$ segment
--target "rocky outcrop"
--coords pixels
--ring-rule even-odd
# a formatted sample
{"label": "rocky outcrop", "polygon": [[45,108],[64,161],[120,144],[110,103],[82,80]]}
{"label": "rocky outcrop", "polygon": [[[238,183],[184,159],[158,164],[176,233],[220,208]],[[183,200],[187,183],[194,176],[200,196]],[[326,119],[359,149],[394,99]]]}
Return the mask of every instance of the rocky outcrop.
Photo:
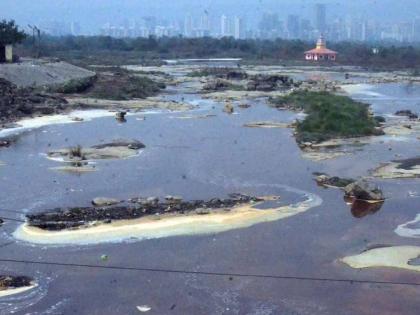
{"label": "rocky outcrop", "polygon": [[114,205],[120,203],[120,200],[112,198],[102,197],[97,197],[92,200],[92,204],[95,206],[99,206],[101,207]]}
{"label": "rocky outcrop", "polygon": [[293,84],[293,80],[290,77],[281,75],[268,75],[260,74],[258,75],[252,76],[250,80],[247,84],[247,90],[252,91],[272,91],[277,90],[283,88],[289,87]]}
{"label": "rocky outcrop", "polygon": [[0,275],[0,291],[15,288],[30,287],[33,283],[33,279],[30,278],[25,276],[16,276]]}
{"label": "rocky outcrop", "polygon": [[323,186],[340,188],[344,188],[349,185],[355,182],[355,180],[354,179],[342,178],[336,176],[332,176],[332,177],[325,174],[317,174],[315,180],[319,185]]}
{"label": "rocky outcrop", "polygon": [[212,91],[210,92],[219,91],[225,91],[232,88],[232,83],[226,80],[220,79],[215,79],[217,80],[212,80],[207,82],[203,87],[203,90],[206,91]]}
{"label": "rocky outcrop", "polygon": [[167,213],[180,214],[192,212],[196,213],[205,214],[212,210],[219,209],[226,209],[226,211],[233,207],[243,204],[262,201],[262,199],[241,194],[232,194],[226,199],[215,198],[207,201],[200,200],[184,201],[179,197],[168,196],[162,203],[158,197],[138,198],[130,199],[131,205],[103,207],[80,207],[65,209],[57,209],[27,216],[28,224],[35,227],[45,230],[54,231],[84,227],[99,223],[108,224],[115,220],[127,220],[139,218],[146,216],[163,214]]}
{"label": "rocky outcrop", "polygon": [[5,80],[0,78],[0,123],[5,123],[15,121],[22,118],[38,115],[48,115],[58,113],[63,111],[67,103],[66,99],[48,94],[39,93],[31,88],[20,88]]}
{"label": "rocky outcrop", "polygon": [[353,198],[358,200],[373,201],[383,201],[385,198],[381,190],[377,186],[370,183],[364,180],[361,180],[350,184],[344,188],[345,196],[349,198]]}
{"label": "rocky outcrop", "polygon": [[400,110],[396,112],[395,115],[400,116],[404,116],[409,118],[410,119],[418,119],[418,115],[414,113],[410,110]]}

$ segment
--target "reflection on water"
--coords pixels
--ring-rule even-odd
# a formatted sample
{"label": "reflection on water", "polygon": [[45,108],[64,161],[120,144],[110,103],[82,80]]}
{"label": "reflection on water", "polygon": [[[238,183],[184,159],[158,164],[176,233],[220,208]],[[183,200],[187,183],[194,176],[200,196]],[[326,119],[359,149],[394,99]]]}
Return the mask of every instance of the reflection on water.
{"label": "reflection on water", "polygon": [[366,216],[366,215],[370,215],[374,214],[379,211],[382,207],[384,203],[385,202],[377,202],[373,203],[362,200],[355,200],[351,205],[351,211],[352,215],[356,218],[362,218]]}

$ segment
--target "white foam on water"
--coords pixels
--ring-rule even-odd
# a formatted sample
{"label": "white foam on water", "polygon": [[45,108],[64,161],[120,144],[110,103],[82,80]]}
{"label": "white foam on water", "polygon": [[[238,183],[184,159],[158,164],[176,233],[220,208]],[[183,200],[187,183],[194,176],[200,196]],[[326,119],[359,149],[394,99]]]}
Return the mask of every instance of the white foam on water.
{"label": "white foam on water", "polygon": [[[396,234],[402,237],[413,238],[420,238],[420,213],[419,215],[418,213],[414,220],[405,223],[398,226],[394,231]],[[412,225],[416,225],[414,224],[418,224],[419,228],[412,228],[408,226]]]}
{"label": "white foam on water", "polygon": [[[105,110],[78,110],[72,112],[68,114],[60,114],[31,118],[22,119],[16,123],[18,126],[13,128],[9,128],[0,130],[0,137],[2,137],[19,134],[28,130],[41,128],[46,126],[58,124],[81,123],[84,121],[91,121],[92,119],[104,117],[114,116],[116,113]],[[83,121],[75,121],[75,118],[82,118]]]}
{"label": "white foam on water", "polygon": [[351,95],[356,94],[360,94],[368,96],[379,97],[381,97],[386,96],[380,93],[372,91],[373,87],[375,86],[368,84],[351,84],[347,85],[342,85],[340,86],[342,90]]}

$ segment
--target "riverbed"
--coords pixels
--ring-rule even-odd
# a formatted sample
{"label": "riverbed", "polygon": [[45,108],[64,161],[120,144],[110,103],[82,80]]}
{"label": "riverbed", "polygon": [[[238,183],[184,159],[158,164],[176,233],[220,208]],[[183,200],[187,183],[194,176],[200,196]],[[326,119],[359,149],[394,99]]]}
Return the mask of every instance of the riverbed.
{"label": "riverbed", "polygon": [[[186,200],[220,198],[238,192],[254,195],[278,195],[284,205],[295,204],[312,195],[318,201],[308,210],[286,218],[200,233],[200,227],[189,233],[140,238],[127,236],[105,243],[37,244],[17,239],[12,235],[22,223],[8,220],[0,229],[0,260],[12,260],[63,263],[68,266],[1,262],[0,273],[23,274],[34,278],[39,285],[31,291],[5,299],[0,297],[0,314],[10,314],[11,307],[18,314],[138,314],[137,305],[148,305],[152,314],[417,314],[420,288],[416,286],[304,280],[302,278],[363,280],[420,283],[420,272],[398,268],[380,267],[355,269],[340,260],[345,257],[353,256],[378,245],[420,246],[419,239],[399,235],[394,231],[398,226],[414,220],[419,212],[418,205],[420,194],[418,179],[370,179],[382,187],[387,199],[382,208],[374,213],[353,213],[338,190],[318,187],[312,178],[314,172],[354,178],[371,177],[371,170],[387,161],[417,156],[420,143],[416,134],[381,136],[359,145],[345,145],[338,150],[347,153],[332,159],[316,161],[304,157],[293,136],[292,128],[246,128],[247,123],[269,121],[287,126],[296,119],[298,114],[269,107],[265,98],[244,99],[234,103],[234,114],[223,113],[224,103],[193,92],[187,83],[169,87],[163,99],[187,102],[193,109],[186,112],[162,110],[144,111],[127,116],[127,123],[118,122],[112,115],[95,113],[83,122],[66,123],[54,120],[54,124],[34,123],[24,130],[19,129],[18,141],[8,148],[0,148],[0,175],[1,179],[0,217],[24,221],[24,214],[62,207],[89,206],[92,199],[101,195],[124,200],[134,197],[176,195]],[[126,159],[94,161],[95,172],[69,173],[54,170],[60,163],[45,157],[50,150],[79,145],[87,147],[119,139],[134,139],[146,144],[141,154]],[[401,83],[355,85],[347,90],[353,98],[372,104],[373,112],[391,118],[397,109],[420,110],[420,89],[417,83]],[[323,76],[337,80],[345,80],[343,73],[328,70]],[[283,280],[245,275],[287,276]],[[102,269],[93,266],[120,267],[124,269]],[[308,69],[305,76],[318,76],[320,71],[312,73]],[[240,103],[250,104],[250,108],[239,108]],[[161,270],[189,271],[169,273]],[[177,70],[174,75],[185,75]]]}

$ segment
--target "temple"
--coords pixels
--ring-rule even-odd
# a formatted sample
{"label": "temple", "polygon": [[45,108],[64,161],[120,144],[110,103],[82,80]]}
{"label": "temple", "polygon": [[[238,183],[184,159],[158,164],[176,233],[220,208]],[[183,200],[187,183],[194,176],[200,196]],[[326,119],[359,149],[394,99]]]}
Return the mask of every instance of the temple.
{"label": "temple", "polygon": [[337,56],[337,52],[331,50],[326,47],[326,42],[322,35],[320,37],[317,42],[316,48],[305,52],[305,60],[312,61],[335,61]]}

